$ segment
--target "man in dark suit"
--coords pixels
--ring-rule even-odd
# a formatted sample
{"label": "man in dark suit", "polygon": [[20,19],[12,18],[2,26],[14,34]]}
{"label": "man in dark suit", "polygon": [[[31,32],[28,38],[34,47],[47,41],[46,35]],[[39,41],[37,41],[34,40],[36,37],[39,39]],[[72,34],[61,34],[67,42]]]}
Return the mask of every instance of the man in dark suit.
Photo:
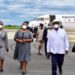
{"label": "man in dark suit", "polygon": [[52,25],[48,24],[48,27],[44,29],[43,36],[43,40],[45,44],[44,45],[45,55],[47,58],[48,60],[47,51],[47,38],[48,30],[51,30],[51,26]]}

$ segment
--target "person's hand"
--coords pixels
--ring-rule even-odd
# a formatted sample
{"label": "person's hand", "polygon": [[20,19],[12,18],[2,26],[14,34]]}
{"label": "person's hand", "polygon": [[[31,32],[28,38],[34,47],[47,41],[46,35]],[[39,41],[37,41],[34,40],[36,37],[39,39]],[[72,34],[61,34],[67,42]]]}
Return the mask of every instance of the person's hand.
{"label": "person's hand", "polygon": [[32,39],[24,39],[24,42],[31,43],[32,41]]}
{"label": "person's hand", "polygon": [[66,56],[68,53],[68,51],[65,51]]}
{"label": "person's hand", "polygon": [[19,40],[20,44],[21,43],[25,42],[23,40]]}
{"label": "person's hand", "polygon": [[48,52],[47,55],[47,59],[50,59],[50,54],[52,53]]}
{"label": "person's hand", "polygon": [[16,39],[16,42],[21,43],[25,42],[24,41],[20,39]]}
{"label": "person's hand", "polygon": [[25,44],[26,42],[29,43],[30,43],[29,39],[25,39],[23,40]]}
{"label": "person's hand", "polygon": [[9,49],[7,47],[6,51],[9,52]]}
{"label": "person's hand", "polygon": [[27,39],[22,40],[25,42],[27,42]]}

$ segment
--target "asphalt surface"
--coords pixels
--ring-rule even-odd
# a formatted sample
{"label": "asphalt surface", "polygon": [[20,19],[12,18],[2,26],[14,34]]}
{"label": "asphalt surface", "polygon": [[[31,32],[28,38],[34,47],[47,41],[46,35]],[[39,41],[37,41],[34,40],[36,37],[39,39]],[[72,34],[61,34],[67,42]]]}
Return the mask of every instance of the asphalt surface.
{"label": "asphalt surface", "polygon": [[[34,43],[32,43],[31,58],[31,59],[28,65],[27,74],[25,75],[51,75],[51,60],[47,60],[45,57],[43,48],[42,51],[43,56],[42,54],[42,56],[38,56],[37,53],[37,45],[35,41]],[[14,50],[15,46],[15,42],[13,40],[9,40],[10,49],[9,53],[7,53],[6,52],[5,57],[4,72],[2,73],[0,73],[0,75],[21,75],[21,71],[19,69],[19,62],[13,59]],[[70,43],[70,47],[69,54],[65,56],[65,59],[63,69],[63,75],[75,75],[75,54],[71,52],[71,51],[73,44],[74,43]]]}

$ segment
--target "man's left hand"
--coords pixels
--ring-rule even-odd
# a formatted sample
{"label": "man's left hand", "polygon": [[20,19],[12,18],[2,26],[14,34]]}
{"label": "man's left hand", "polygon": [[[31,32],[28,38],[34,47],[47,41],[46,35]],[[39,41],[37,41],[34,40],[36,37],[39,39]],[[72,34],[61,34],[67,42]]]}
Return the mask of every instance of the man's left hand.
{"label": "man's left hand", "polygon": [[52,53],[48,52],[47,55],[47,59],[50,59],[50,54]]}
{"label": "man's left hand", "polygon": [[65,51],[66,56],[68,53],[68,51]]}

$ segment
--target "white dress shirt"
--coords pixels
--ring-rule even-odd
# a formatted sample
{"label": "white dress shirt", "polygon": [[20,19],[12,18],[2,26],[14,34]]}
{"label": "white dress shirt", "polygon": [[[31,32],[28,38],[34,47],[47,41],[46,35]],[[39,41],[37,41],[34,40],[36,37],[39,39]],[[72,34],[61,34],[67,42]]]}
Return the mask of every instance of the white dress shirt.
{"label": "white dress shirt", "polygon": [[48,33],[49,35],[51,31],[52,30],[48,29],[47,34],[47,39],[48,37]]}
{"label": "white dress shirt", "polygon": [[69,50],[69,44],[68,40],[67,35],[64,29],[60,29],[59,27],[58,31],[57,31],[53,29],[49,34],[48,32],[48,36],[46,37],[48,37],[47,46],[47,52],[50,52],[54,54],[64,54],[66,53],[64,52]]}

